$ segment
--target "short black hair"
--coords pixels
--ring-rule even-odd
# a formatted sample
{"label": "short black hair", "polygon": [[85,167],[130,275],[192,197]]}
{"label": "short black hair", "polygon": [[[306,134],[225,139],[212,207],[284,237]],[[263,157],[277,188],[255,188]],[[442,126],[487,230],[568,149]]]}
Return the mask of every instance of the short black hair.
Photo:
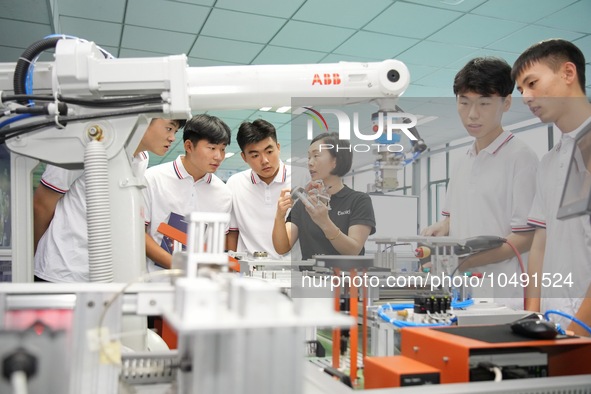
{"label": "short black hair", "polygon": [[276,142],[277,142],[276,128],[269,122],[262,119],[256,119],[255,121],[251,122],[246,121],[241,124],[238,131],[236,139],[241,151],[244,152],[246,145],[259,142],[270,137]]}
{"label": "short black hair", "polygon": [[352,160],[353,156],[349,140],[345,140],[339,139],[339,134],[335,132],[330,133],[323,133],[315,137],[311,142],[311,144],[321,140],[325,144],[330,145],[333,147],[322,150],[328,150],[332,157],[336,158],[336,165],[331,174],[342,177],[348,173],[352,166]]}
{"label": "short black hair", "polygon": [[537,43],[531,46],[522,53],[515,62],[512,69],[512,78],[517,79],[525,70],[540,61],[556,72],[565,62],[571,62],[575,64],[578,77],[579,84],[583,92],[586,93],[585,62],[585,57],[581,50],[571,42],[563,39],[549,39]]}
{"label": "short black hair", "polygon": [[511,67],[505,60],[494,57],[478,57],[469,61],[456,75],[454,79],[453,89],[455,96],[460,95],[465,93],[472,92],[485,96],[490,96],[497,94],[502,97],[506,97],[512,93],[515,85],[514,80],[511,75]]}
{"label": "short black hair", "polygon": [[[186,119],[170,119],[170,121],[177,123],[178,129],[177,131],[183,128],[185,125],[187,121]],[[168,118],[152,118],[150,121],[150,123],[157,119],[163,119],[168,120]]]}
{"label": "short black hair", "polygon": [[172,121],[177,123],[178,127],[179,130],[183,128],[184,128],[185,124],[186,126],[187,119],[172,119]]}
{"label": "short black hair", "polygon": [[215,144],[224,144],[229,145],[231,141],[231,131],[227,124],[217,117],[205,114],[201,114],[195,116],[188,120],[184,126],[183,141],[190,140],[195,145],[201,140],[206,140],[210,143]]}

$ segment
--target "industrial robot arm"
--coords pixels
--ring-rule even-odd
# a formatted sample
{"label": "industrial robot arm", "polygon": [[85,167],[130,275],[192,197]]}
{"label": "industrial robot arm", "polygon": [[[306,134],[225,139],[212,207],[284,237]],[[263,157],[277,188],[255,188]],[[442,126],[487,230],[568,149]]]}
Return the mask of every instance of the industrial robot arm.
{"label": "industrial robot arm", "polygon": [[[29,220],[19,220],[31,216],[26,210],[30,202],[30,172],[38,160],[65,167],[81,167],[86,149],[100,138],[100,150],[104,150],[108,160],[110,206],[116,213],[110,212],[113,261],[126,261],[125,269],[115,273],[114,281],[127,281],[138,276],[144,264],[143,223],[135,199],[141,201],[141,180],[135,179],[129,168],[129,158],[137,147],[143,135],[136,130],[144,130],[149,117],[189,118],[194,111],[245,109],[290,106],[292,97],[328,98],[324,103],[340,105],[379,100],[378,107],[392,108],[409,84],[410,76],[407,68],[402,62],[392,59],[374,63],[357,63],[233,66],[194,68],[188,67],[185,55],[154,58],[138,58],[120,59],[106,58],[94,43],[71,39],[53,39],[49,42],[34,43],[32,52],[55,46],[55,62],[36,64],[34,89],[23,92],[24,80],[30,74],[27,62],[20,61],[16,72],[11,71],[12,65],[0,64],[0,86],[4,118],[0,118],[0,143],[4,141],[13,154],[12,184],[13,206],[13,234],[24,235],[13,249],[13,261],[19,261],[19,268],[12,274],[16,281],[32,280],[32,240],[25,238],[32,234]],[[27,109],[24,104],[28,99],[36,102],[35,109]],[[35,159],[24,164],[24,157]]]}

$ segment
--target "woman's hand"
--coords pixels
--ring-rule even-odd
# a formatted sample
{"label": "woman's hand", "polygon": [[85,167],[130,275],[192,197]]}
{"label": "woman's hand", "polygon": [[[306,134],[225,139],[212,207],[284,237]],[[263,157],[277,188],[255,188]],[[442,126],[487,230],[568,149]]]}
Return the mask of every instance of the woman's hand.
{"label": "woman's hand", "polygon": [[318,199],[317,195],[312,195],[308,197],[312,206],[306,205],[305,208],[306,210],[315,224],[316,224],[323,230],[332,223],[329,217],[328,212],[328,207],[325,203]]}

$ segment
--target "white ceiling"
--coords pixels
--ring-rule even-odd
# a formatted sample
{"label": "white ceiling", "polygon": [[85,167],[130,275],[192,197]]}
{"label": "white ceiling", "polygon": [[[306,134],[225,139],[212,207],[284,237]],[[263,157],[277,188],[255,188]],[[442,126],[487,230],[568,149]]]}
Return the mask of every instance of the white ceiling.
{"label": "white ceiling", "polygon": [[[502,57],[511,64],[525,48],[540,40],[558,37],[574,41],[591,61],[591,0],[273,0],[2,0],[0,19],[0,62],[15,62],[27,46],[51,33],[63,33],[93,41],[117,57],[148,57],[185,53],[193,67],[224,65],[310,63],[329,63],[341,61],[377,61],[393,58],[406,62],[411,74],[411,84],[404,97],[423,97],[420,110],[434,114],[446,122],[433,121],[418,129],[429,146],[439,145],[466,134],[456,116],[452,100],[430,100],[425,98],[452,97],[451,87],[454,75],[471,57],[487,55]],[[278,130],[284,159],[289,157],[291,115],[253,111],[234,111],[212,112],[227,122],[234,134],[242,121],[262,117],[274,123]],[[516,101],[515,110],[504,118],[508,125],[531,117]],[[229,169],[246,168],[238,154],[226,160],[222,168]],[[182,145],[179,137],[174,149],[164,158],[153,158],[152,163],[173,160]],[[238,146],[234,141],[228,151],[238,151]],[[587,75],[591,75],[591,66],[587,63]]]}

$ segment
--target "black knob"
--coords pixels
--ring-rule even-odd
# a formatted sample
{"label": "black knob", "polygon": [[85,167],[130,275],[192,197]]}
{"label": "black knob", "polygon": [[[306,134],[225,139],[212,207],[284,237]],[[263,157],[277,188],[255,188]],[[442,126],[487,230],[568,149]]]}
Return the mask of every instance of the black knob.
{"label": "black knob", "polygon": [[389,70],[387,74],[387,77],[389,81],[394,83],[399,81],[400,79],[400,73],[396,70],[392,70],[394,69],[390,70]]}

